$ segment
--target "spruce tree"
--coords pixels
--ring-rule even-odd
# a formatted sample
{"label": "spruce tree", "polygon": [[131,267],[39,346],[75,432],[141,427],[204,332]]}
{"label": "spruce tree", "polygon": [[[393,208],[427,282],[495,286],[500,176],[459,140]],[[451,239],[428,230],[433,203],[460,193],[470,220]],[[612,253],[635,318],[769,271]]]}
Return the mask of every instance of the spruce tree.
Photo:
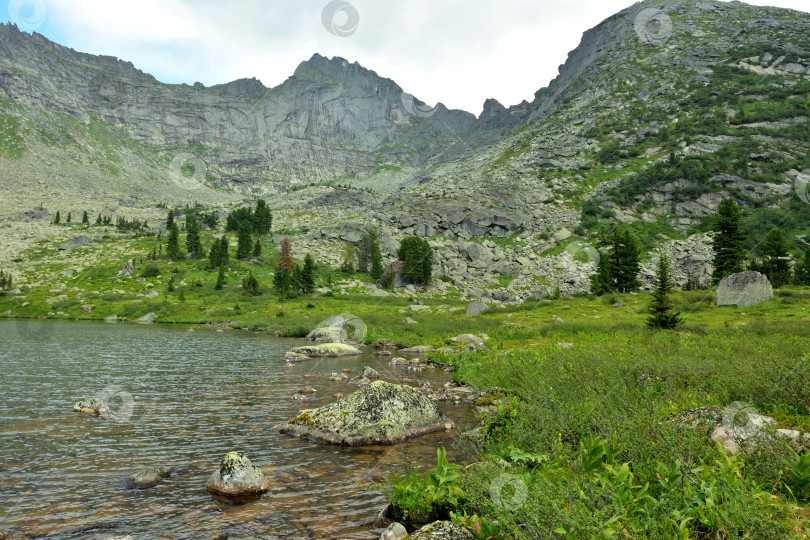
{"label": "spruce tree", "polygon": [[102,217],[100,213],[97,217],[95,224],[99,226],[102,225]]}
{"label": "spruce tree", "polygon": [[167,256],[172,259],[179,259],[181,255],[179,244],[179,229],[176,223],[172,223],[172,224],[169,230],[169,235],[167,241]]}
{"label": "spruce tree", "polygon": [[424,285],[429,284],[432,277],[433,251],[427,240],[415,236],[411,236],[402,240],[400,247],[397,253],[398,259],[403,262],[403,267],[402,274],[405,279],[413,283]]}
{"label": "spruce tree", "polygon": [[72,215],[70,211],[69,211],[66,219],[66,223],[69,224],[70,224],[72,219]]}
{"label": "spruce tree", "polygon": [[238,242],[236,256],[239,259],[243,259],[249,257],[253,250],[252,239],[251,238],[253,231],[250,221],[244,220],[239,224],[238,237]]}
{"label": "spruce tree", "polygon": [[[215,286],[215,290],[222,290],[224,286],[225,282],[225,266],[219,266],[219,270],[217,280]],[[214,245],[216,246],[216,242]]]}
{"label": "spruce tree", "polygon": [[229,242],[227,236],[223,235],[220,240],[219,262],[220,266],[226,266],[229,262],[230,258],[229,247]]}
{"label": "spruce tree", "polygon": [[89,225],[89,217],[87,211],[84,211],[82,217],[82,221],[80,222],[84,225]]}
{"label": "spruce tree", "polygon": [[714,284],[719,283],[724,277],[742,271],[744,262],[746,258],[746,252],[743,246],[745,238],[739,227],[741,215],[739,208],[733,199],[727,198],[720,203],[715,219],[714,228],[716,234],[712,242],[714,253],[713,263],[714,269],[712,276]]}
{"label": "spruce tree", "polygon": [[60,211],[57,210],[53,223],[53,224],[58,225],[60,224],[61,219],[60,215]]}
{"label": "spruce tree", "polygon": [[220,252],[221,248],[220,241],[215,238],[210,248],[208,257],[211,268],[217,268],[221,266],[221,259]]}
{"label": "spruce tree", "polygon": [[171,208],[168,212],[167,216],[166,227],[169,230],[174,223],[174,212]]}
{"label": "spruce tree", "polygon": [[341,251],[342,252],[343,260],[341,268],[345,273],[353,274],[355,270],[355,261],[357,257],[357,248],[353,244],[346,242]]}
{"label": "spruce tree", "polygon": [[259,240],[257,239],[254,245],[253,253],[253,257],[256,258],[260,257],[261,253],[261,244]]}
{"label": "spruce tree", "polygon": [[612,224],[602,230],[601,236],[597,243],[599,248],[600,258],[597,268],[597,272],[591,279],[591,289],[593,293],[599,295],[614,292],[630,292],[637,291],[641,285],[638,276],[640,269],[640,247],[631,232],[621,224]]}
{"label": "spruce tree", "polygon": [[778,228],[774,228],[767,236],[761,247],[765,257],[761,265],[761,270],[768,278],[774,288],[778,288],[789,283],[791,278],[790,257],[790,245],[784,235],[782,230]]}
{"label": "spruce tree", "polygon": [[271,231],[272,223],[272,214],[264,199],[259,199],[252,217],[253,229],[257,235],[264,235]]}
{"label": "spruce tree", "polygon": [[675,310],[675,306],[671,299],[671,295],[673,290],[671,274],[670,264],[666,255],[662,254],[657,269],[655,289],[652,294],[652,299],[650,305],[650,310],[651,314],[646,321],[647,326],[651,328],[672,329],[678,326],[682,321],[680,313]]}
{"label": "spruce tree", "polygon": [[796,273],[799,284],[807,286],[810,286],[810,248],[806,248],[803,259]]}
{"label": "spruce tree", "polygon": [[378,281],[382,278],[384,270],[382,256],[378,239],[375,237],[374,241],[371,246],[371,267],[369,273],[370,276],[373,280]]}
{"label": "spruce tree", "polygon": [[199,223],[193,214],[187,214],[185,219],[186,227],[186,249],[188,254],[193,258],[198,258],[203,256],[203,250],[200,239],[200,228]]}
{"label": "spruce tree", "polygon": [[282,300],[288,297],[292,284],[292,274],[295,264],[292,258],[292,249],[289,239],[285,237],[279,247],[278,256],[275,267],[274,283],[274,287],[277,293]]}
{"label": "spruce tree", "polygon": [[254,296],[258,296],[262,294],[257,279],[253,276],[252,272],[249,272],[249,275],[243,279],[243,291]]}
{"label": "spruce tree", "polygon": [[315,286],[314,276],[315,270],[315,261],[311,254],[306,254],[304,261],[304,265],[301,274],[301,287],[305,293],[313,293]]}

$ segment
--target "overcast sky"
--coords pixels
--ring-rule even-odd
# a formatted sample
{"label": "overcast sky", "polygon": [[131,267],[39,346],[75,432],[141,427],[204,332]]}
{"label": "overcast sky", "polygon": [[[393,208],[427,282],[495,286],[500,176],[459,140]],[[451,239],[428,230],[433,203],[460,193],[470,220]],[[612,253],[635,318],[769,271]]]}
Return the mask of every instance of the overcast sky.
{"label": "overcast sky", "polygon": [[[292,74],[298,64],[317,52],[329,57],[340,56],[394,80],[406,91],[433,106],[439,100],[447,106],[480,114],[484,100],[491,97],[507,106],[532,99],[535,91],[547,85],[556,75],[568,52],[577,46],[583,32],[618,11],[635,3],[629,0],[393,0],[85,0],[0,0],[0,20],[17,22],[21,29],[40,32],[50,39],[79,51],[117,56],[164,82],[212,85],[254,76],[270,87],[279,84]],[[748,2],[807,10],[809,0],[768,0]]]}

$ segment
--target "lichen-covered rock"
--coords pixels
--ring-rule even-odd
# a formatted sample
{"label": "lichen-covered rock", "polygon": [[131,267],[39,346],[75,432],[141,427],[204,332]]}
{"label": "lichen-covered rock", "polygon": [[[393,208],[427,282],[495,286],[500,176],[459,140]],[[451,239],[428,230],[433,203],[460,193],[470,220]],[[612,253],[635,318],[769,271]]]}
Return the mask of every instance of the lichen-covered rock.
{"label": "lichen-covered rock", "polygon": [[311,341],[323,343],[344,343],[348,336],[346,330],[341,326],[322,326],[314,329],[305,337]]}
{"label": "lichen-covered rock", "polygon": [[450,338],[452,342],[458,343],[465,347],[470,346],[475,347],[484,346],[484,340],[479,337],[472,334],[461,334]]}
{"label": "lichen-covered rock", "polygon": [[369,379],[378,379],[381,377],[380,376],[379,372],[374,369],[370,367],[366,366],[361,375]]}
{"label": "lichen-covered rock", "polygon": [[433,402],[416,389],[383,381],[376,381],[345,397],[336,402],[303,413],[294,419],[277,427],[280,432],[306,438],[317,442],[352,446],[370,444],[394,444],[409,438],[452,428],[452,422],[441,414]]}
{"label": "lichen-covered rock", "polygon": [[401,540],[407,537],[408,535],[407,531],[403,525],[399,523],[395,522],[390,524],[384,532],[380,535],[380,540]]}
{"label": "lichen-covered rock", "polygon": [[472,534],[467,530],[448,521],[438,521],[426,525],[406,538],[413,540],[473,540]]}
{"label": "lichen-covered rock", "polygon": [[304,354],[296,353],[291,351],[285,352],[284,359],[289,363],[297,363],[307,361],[312,359]]}
{"label": "lichen-covered rock", "polygon": [[489,310],[489,307],[481,300],[469,303],[466,309],[466,314],[469,316],[474,316],[479,315]]}
{"label": "lichen-covered rock", "polygon": [[73,410],[75,412],[79,412],[83,414],[96,414],[96,415],[107,412],[108,410],[107,404],[99,398],[95,397],[85,398],[79,401],[74,405]]}
{"label": "lichen-covered rock", "polygon": [[320,344],[304,346],[293,348],[290,352],[311,357],[337,357],[344,356],[361,355],[362,351],[350,345],[339,343],[322,343]]}
{"label": "lichen-covered rock", "polygon": [[746,307],[762,303],[773,298],[773,287],[766,276],[757,272],[748,271],[729,275],[722,279],[718,285],[716,292],[716,301],[718,306],[729,306]]}
{"label": "lichen-covered rock", "polygon": [[164,466],[160,467],[155,467],[144,469],[134,474],[127,477],[127,486],[142,489],[146,489],[157,485],[161,480],[170,476],[173,471],[173,467],[169,466]]}
{"label": "lichen-covered rock", "polygon": [[257,467],[253,466],[247,456],[238,452],[229,452],[223,459],[219,467],[211,476],[206,484],[206,488],[215,494],[230,497],[238,497],[248,495],[256,495],[268,492],[271,486],[270,481]]}

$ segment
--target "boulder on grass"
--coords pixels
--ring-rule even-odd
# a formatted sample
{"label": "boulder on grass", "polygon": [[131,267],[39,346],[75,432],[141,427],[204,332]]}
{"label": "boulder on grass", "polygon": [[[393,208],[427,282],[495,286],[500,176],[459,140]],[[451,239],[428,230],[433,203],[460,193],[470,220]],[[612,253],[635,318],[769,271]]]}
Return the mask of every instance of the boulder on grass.
{"label": "boulder on grass", "polygon": [[352,446],[374,444],[394,444],[413,437],[453,428],[452,422],[441,414],[435,404],[426,396],[416,389],[383,381],[376,381],[333,403],[303,413],[288,422],[277,427],[278,431],[322,443]]}
{"label": "boulder on grass", "polygon": [[294,348],[289,352],[310,357],[337,357],[344,356],[361,355],[362,351],[350,345],[339,343],[322,343],[320,344],[303,346]]}
{"label": "boulder on grass", "polygon": [[479,315],[489,310],[489,307],[482,301],[479,300],[474,302],[469,303],[466,310],[466,315],[470,316],[474,316]]}
{"label": "boulder on grass", "polygon": [[716,291],[716,301],[718,306],[729,306],[746,307],[762,303],[773,298],[773,288],[766,276],[758,272],[749,271],[734,274],[727,276],[720,281]]}
{"label": "boulder on grass", "polygon": [[239,497],[262,494],[270,490],[271,486],[270,480],[258,468],[253,465],[246,455],[238,452],[229,452],[223,459],[219,467],[211,476],[205,487],[214,494],[227,497]]}
{"label": "boulder on grass", "polygon": [[348,338],[347,333],[342,326],[323,326],[313,329],[306,337],[308,340],[322,343],[344,343]]}

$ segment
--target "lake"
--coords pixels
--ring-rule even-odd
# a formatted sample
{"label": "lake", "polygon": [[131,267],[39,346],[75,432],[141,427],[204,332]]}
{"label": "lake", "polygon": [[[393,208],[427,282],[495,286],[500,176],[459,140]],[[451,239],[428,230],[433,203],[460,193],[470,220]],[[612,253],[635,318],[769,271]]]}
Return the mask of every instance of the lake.
{"label": "lake", "polygon": [[[366,364],[378,370],[384,380],[399,382],[404,376],[430,380],[434,387],[452,379],[440,370],[415,374],[388,365],[388,358],[365,353],[362,357],[318,359],[287,369],[282,354],[302,341],[246,331],[187,331],[185,327],[145,325],[0,320],[0,527],[19,527],[30,536],[101,539],[129,534],[134,538],[206,538],[223,530],[233,538],[378,538],[383,529],[373,527],[373,518],[385,503],[383,494],[363,486],[378,472],[401,471],[418,464],[434,467],[436,447],[444,443],[449,450],[457,431],[429,435],[393,446],[350,448],[320,445],[276,433],[274,427],[305,409],[329,403],[336,392],[347,394],[356,389],[344,382],[329,382],[329,373],[351,367],[355,376]],[[204,485],[227,451],[243,451],[273,482],[273,489],[256,502],[232,506],[212,498]],[[170,464],[176,469],[170,478],[147,490],[127,489],[124,478],[140,468]],[[109,395],[109,417],[83,416],[72,412],[72,405],[82,397]],[[440,408],[462,428],[475,422],[469,407],[440,404]],[[300,387],[310,385],[318,390],[303,404],[291,398]]]}

